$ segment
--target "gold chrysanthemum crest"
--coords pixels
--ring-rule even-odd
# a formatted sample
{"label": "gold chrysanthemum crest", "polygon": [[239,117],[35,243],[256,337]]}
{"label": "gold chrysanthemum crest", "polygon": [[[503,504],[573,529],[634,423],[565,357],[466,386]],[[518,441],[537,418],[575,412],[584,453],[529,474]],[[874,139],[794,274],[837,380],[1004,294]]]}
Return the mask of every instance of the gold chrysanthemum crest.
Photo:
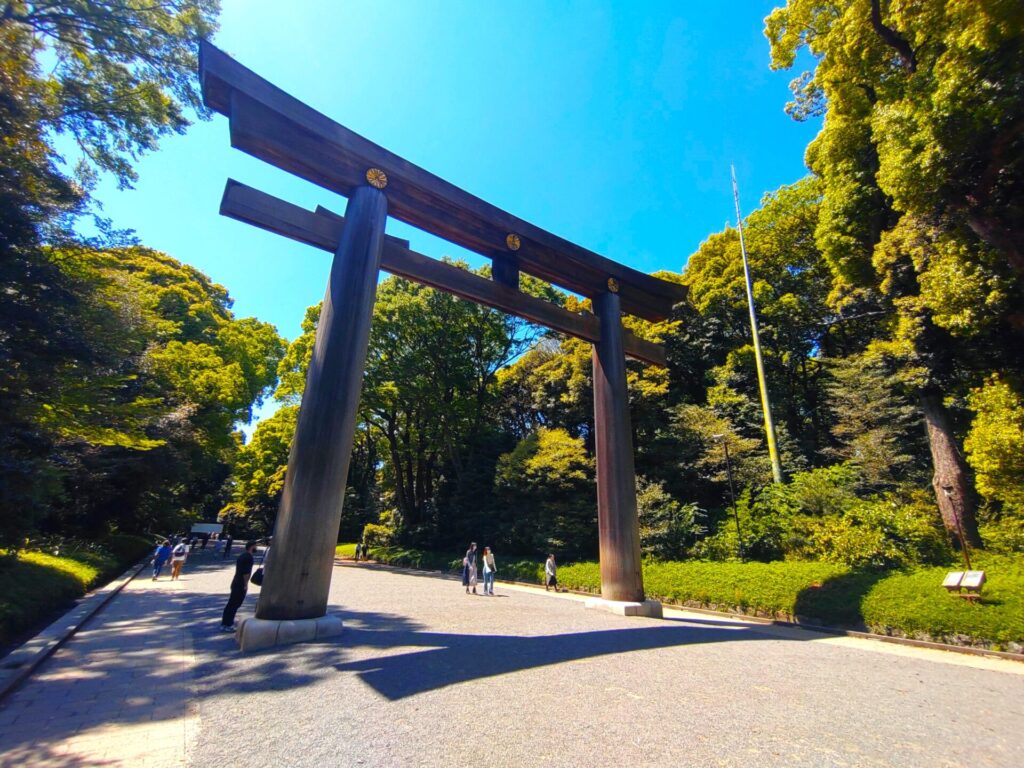
{"label": "gold chrysanthemum crest", "polygon": [[514,251],[518,251],[521,246],[521,241],[518,235],[513,233],[509,233],[506,237],[506,244],[509,250]]}
{"label": "gold chrysanthemum crest", "polygon": [[610,293],[618,293],[619,289],[619,285],[618,281],[614,278],[608,278],[607,283],[607,287]]}
{"label": "gold chrysanthemum crest", "polygon": [[383,170],[376,168],[370,168],[366,173],[366,181],[372,186],[378,189],[384,189],[388,183],[388,177]]}

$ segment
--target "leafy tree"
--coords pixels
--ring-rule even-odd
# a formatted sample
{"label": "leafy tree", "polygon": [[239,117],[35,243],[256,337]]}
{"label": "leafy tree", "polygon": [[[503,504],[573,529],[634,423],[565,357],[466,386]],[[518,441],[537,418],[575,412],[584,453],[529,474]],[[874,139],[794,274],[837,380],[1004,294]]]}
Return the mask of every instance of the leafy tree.
{"label": "leafy tree", "polygon": [[861,481],[869,490],[880,491],[912,478],[920,468],[921,458],[925,449],[918,411],[893,383],[892,374],[883,360],[866,355],[829,360],[830,381],[827,385],[830,409],[834,417],[832,432],[838,443],[832,454],[849,462],[859,470]]}
{"label": "leafy tree", "polygon": [[815,68],[793,81],[794,100],[787,109],[798,119],[824,113],[824,127],[807,151],[808,164],[822,182],[823,198],[815,240],[835,275],[831,304],[843,315],[879,313],[886,318],[880,328],[878,349],[898,360],[927,424],[934,469],[933,487],[948,529],[961,522],[970,541],[979,543],[968,484],[946,395],[971,385],[971,372],[1008,365],[1019,368],[1020,324],[1014,319],[1021,301],[1023,261],[1019,248],[1024,182],[1021,175],[1024,105],[1021,96],[1024,11],[1015,0],[986,0],[974,3],[934,0],[911,4],[864,0],[838,5],[820,0],[792,0],[765,19],[774,68],[789,68],[805,46],[815,58]]}
{"label": "leafy tree", "polygon": [[[378,285],[360,411],[366,462],[355,461],[349,477],[349,493],[361,497],[365,517],[372,518],[377,506],[391,504],[400,517],[395,521],[399,534],[430,544],[463,536],[461,526],[439,516],[439,500],[460,509],[455,518],[463,521],[479,509],[479,493],[491,491],[494,461],[509,447],[508,441],[495,436],[493,426],[498,371],[523,353],[538,337],[538,330],[523,321],[439,291],[398,278],[390,278]],[[275,396],[287,403],[300,402],[319,317],[319,307],[308,309],[301,336],[290,345],[279,368],[280,383]],[[563,297],[544,282],[525,277],[522,290],[558,303]],[[360,484],[353,485],[355,467],[362,467]]]}
{"label": "leafy tree", "polygon": [[[688,474],[689,498],[708,508],[722,508],[731,503],[728,484],[728,473],[732,472],[736,494],[748,487],[758,487],[770,477],[770,470],[766,473],[768,459],[761,439],[743,436],[734,426],[731,420],[715,411],[712,407],[685,404],[676,408],[672,414],[672,423],[682,445],[690,450],[679,455],[679,468]],[[730,456],[727,463],[726,448]]]}
{"label": "leafy tree", "polygon": [[667,492],[662,484],[649,482],[638,475],[636,483],[637,502],[642,553],[647,556],[665,560],[680,560],[686,556],[698,536],[706,532],[701,523],[703,512],[693,503],[687,504],[680,503]]}
{"label": "leafy tree", "polygon": [[246,518],[267,530],[272,530],[284,485],[289,452],[296,426],[298,409],[297,405],[283,405],[271,416],[259,422],[250,441],[239,449],[234,465],[231,481],[231,501],[219,512],[222,519]]}
{"label": "leafy tree", "polygon": [[[202,111],[196,77],[196,41],[213,33],[220,2],[216,0],[159,0],[146,4],[87,0],[48,2],[8,0],[0,14],[0,26],[9,56],[4,60],[5,94],[12,113],[21,118],[11,133],[25,159],[34,166],[29,176],[39,181],[37,205],[47,199],[46,193],[69,188],[83,195],[96,172],[112,172],[123,186],[135,180],[132,163],[141,153],[155,148],[161,135],[183,132],[189,124],[187,111]],[[52,142],[61,135],[71,137],[82,155],[73,180],[58,169],[62,159]]]}
{"label": "leafy tree", "polygon": [[[0,9],[0,235],[0,397],[0,504],[13,511],[11,528],[24,532],[42,517],[77,463],[55,447],[53,442],[82,440],[133,452],[153,438],[142,435],[141,426],[152,416],[151,405],[140,394],[126,399],[128,373],[119,359],[135,359],[132,353],[119,356],[137,337],[129,306],[112,298],[117,291],[80,263],[99,245],[109,246],[126,238],[95,215],[97,236],[82,244],[72,228],[77,217],[90,210],[89,192],[99,172],[111,172],[125,186],[135,178],[130,164],[143,152],[153,149],[161,136],[186,129],[186,112],[199,106],[195,77],[195,41],[212,32],[218,4],[211,0],[160,0],[144,4],[74,0],[70,2],[30,2],[11,0]],[[56,142],[73,145],[78,162],[68,162]],[[116,321],[126,323],[125,339],[117,339]]]}
{"label": "leafy tree", "polygon": [[1008,514],[1024,519],[1024,420],[1024,400],[1003,377],[992,376],[984,385],[973,390],[969,398],[969,406],[976,414],[965,442],[967,460],[975,471],[978,491],[986,498],[999,503]]}
{"label": "leafy tree", "polygon": [[[798,452],[811,461],[827,443],[827,424],[823,422],[824,374],[819,361],[820,354],[847,348],[845,334],[854,329],[839,327],[827,303],[830,273],[814,241],[821,191],[819,181],[810,177],[765,196],[761,207],[749,215],[745,227],[754,292],[759,317],[763,351],[773,411],[780,428],[795,437]],[[738,232],[731,228],[709,237],[689,259],[683,277],[690,290],[690,300],[705,325],[716,329],[714,343],[705,353],[705,384],[727,385],[756,405],[759,396]]]}
{"label": "leafy tree", "polygon": [[495,476],[495,488],[505,503],[512,534],[506,545],[513,551],[555,551],[571,558],[595,556],[597,549],[597,515],[593,460],[587,453],[582,439],[573,436],[561,429],[541,428],[535,433],[523,439],[514,450],[500,458]]}
{"label": "leafy tree", "polygon": [[93,533],[120,527],[133,531],[172,524],[183,509],[196,514],[213,514],[220,506],[221,489],[237,446],[234,434],[235,423],[246,420],[273,380],[283,345],[272,326],[252,319],[235,320],[226,291],[199,272],[163,254],[141,247],[108,251],[50,252],[55,264],[79,289],[72,297],[81,326],[76,336],[89,342],[78,354],[55,353],[45,397],[22,395],[21,403],[36,401],[31,427],[48,448],[51,481],[40,525],[47,529]]}

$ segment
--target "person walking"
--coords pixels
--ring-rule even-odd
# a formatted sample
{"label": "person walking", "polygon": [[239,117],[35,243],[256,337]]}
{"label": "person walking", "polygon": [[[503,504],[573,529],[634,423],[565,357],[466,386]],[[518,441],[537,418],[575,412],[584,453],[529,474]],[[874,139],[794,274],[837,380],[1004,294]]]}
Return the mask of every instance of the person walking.
{"label": "person walking", "polygon": [[464,575],[463,582],[466,589],[468,595],[472,589],[472,594],[477,594],[476,587],[478,579],[476,558],[477,544],[473,542],[468,550],[464,559]]}
{"label": "person walking", "polygon": [[494,595],[494,578],[497,570],[494,555],[490,548],[485,546],[482,561],[484,580],[484,584],[483,591],[484,595]]}
{"label": "person walking", "polygon": [[557,569],[554,554],[549,554],[545,566],[545,587],[548,592],[552,587],[557,593],[558,591],[557,576],[556,575]]}
{"label": "person walking", "polygon": [[246,597],[249,581],[252,574],[254,563],[254,554],[257,548],[257,541],[247,541],[243,552],[236,560],[235,572],[230,587],[230,593],[228,601],[223,612],[220,632],[235,632],[235,617],[238,609]]}
{"label": "person walking", "polygon": [[165,539],[155,550],[152,562],[153,568],[152,580],[157,580],[164,566],[171,555],[172,550],[169,541]]}
{"label": "person walking", "polygon": [[226,539],[224,552],[221,559],[226,559],[230,557],[233,544],[233,537],[229,534]]}
{"label": "person walking", "polygon": [[173,548],[171,554],[171,580],[175,580],[179,579],[184,563],[187,559],[190,549],[188,544],[185,539],[181,539]]}

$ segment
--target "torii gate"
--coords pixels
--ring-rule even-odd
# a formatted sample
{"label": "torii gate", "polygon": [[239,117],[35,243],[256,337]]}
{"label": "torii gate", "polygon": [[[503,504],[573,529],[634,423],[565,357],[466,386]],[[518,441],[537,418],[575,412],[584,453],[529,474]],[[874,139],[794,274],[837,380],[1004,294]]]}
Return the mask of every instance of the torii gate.
{"label": "torii gate", "polygon": [[[334,553],[355,428],[379,269],[527,319],[593,344],[594,412],[602,598],[588,603],[628,615],[661,615],[660,603],[644,600],[625,356],[664,366],[665,350],[622,329],[622,311],[653,321],[666,318],[674,305],[685,297],[685,288],[626,267],[558,237],[489,204],[363,138],[262,79],[208,42],[201,42],[199,67],[204,105],[230,118],[231,146],[348,198],[345,218],[319,207],[313,213],[228,179],[220,213],[334,253],[274,533],[274,544],[254,618],[242,623],[238,639],[244,650],[323,637],[341,632],[341,620],[326,613]],[[384,234],[388,215],[492,259],[492,281],[410,250],[408,242]],[[578,315],[519,291],[520,270],[591,299],[596,315]]]}

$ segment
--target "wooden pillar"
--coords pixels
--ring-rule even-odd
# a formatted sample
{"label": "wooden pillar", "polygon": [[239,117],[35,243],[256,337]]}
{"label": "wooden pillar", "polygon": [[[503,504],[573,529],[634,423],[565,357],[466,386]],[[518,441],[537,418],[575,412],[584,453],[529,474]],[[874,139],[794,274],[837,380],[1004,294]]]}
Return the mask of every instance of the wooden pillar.
{"label": "wooden pillar", "polygon": [[368,186],[355,189],[347,205],[345,223],[334,259],[321,312],[288,464],[286,480],[275,527],[273,545],[256,611],[258,619],[285,620],[317,618],[325,615],[334,556],[355,429],[386,222],[387,200],[384,192]]}
{"label": "wooden pillar", "polygon": [[620,298],[616,292],[609,291],[593,298],[593,305],[600,324],[600,339],[594,346],[592,357],[594,395],[600,561],[602,596],[605,600],[639,602],[644,600],[635,482],[634,461],[621,321]]}

